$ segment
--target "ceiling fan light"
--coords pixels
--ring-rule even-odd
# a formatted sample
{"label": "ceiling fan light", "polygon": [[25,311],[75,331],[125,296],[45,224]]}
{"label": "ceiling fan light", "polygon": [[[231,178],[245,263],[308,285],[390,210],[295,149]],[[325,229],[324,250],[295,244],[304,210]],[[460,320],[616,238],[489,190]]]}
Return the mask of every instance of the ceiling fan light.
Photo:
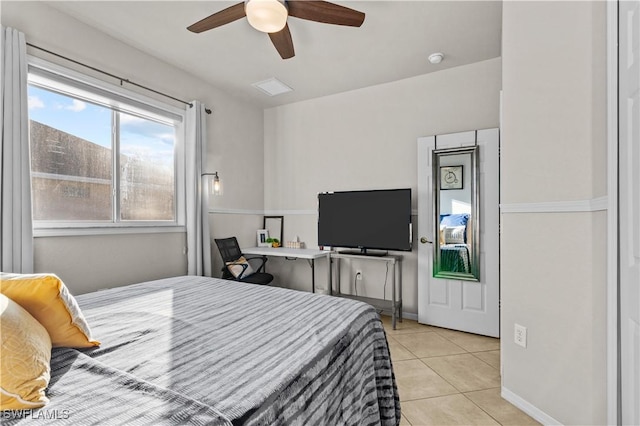
{"label": "ceiling fan light", "polygon": [[245,7],[245,11],[248,21],[253,28],[266,33],[273,33],[281,31],[286,24],[288,13],[287,8],[282,0],[246,0]]}

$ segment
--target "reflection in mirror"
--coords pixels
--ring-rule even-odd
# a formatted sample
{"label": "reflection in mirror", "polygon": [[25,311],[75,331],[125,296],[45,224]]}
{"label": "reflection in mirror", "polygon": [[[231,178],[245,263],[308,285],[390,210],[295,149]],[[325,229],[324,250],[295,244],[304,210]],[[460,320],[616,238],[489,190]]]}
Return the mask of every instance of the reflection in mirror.
{"label": "reflection in mirror", "polygon": [[479,200],[477,163],[478,159],[478,146],[437,150],[433,150],[433,183],[435,235],[439,236],[434,246],[433,276],[439,278],[479,281],[479,227],[478,212]]}
{"label": "reflection in mirror", "polygon": [[270,238],[277,238],[278,242],[282,247],[283,243],[283,226],[284,216],[264,216],[263,223],[263,229],[267,229]]}

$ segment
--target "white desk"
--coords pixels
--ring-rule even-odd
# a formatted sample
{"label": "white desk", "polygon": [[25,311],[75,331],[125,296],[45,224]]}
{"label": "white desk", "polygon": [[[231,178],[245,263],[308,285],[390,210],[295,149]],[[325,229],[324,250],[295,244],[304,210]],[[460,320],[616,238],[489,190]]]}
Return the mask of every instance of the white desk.
{"label": "white desk", "polygon": [[294,259],[308,259],[312,272],[312,292],[315,292],[315,259],[326,258],[328,263],[327,270],[328,271],[327,278],[328,289],[331,289],[331,282],[330,251],[326,251],[314,249],[299,249],[279,247],[278,248],[268,247],[253,247],[241,249],[242,253],[246,255],[253,254],[251,255],[269,256],[282,257]]}

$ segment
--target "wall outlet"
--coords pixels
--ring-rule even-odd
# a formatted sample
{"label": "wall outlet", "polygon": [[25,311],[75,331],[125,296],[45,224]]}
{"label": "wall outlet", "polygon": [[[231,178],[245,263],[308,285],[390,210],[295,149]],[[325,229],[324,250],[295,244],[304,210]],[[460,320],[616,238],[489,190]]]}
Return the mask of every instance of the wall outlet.
{"label": "wall outlet", "polygon": [[357,270],[356,273],[356,280],[361,280],[363,279],[362,272],[361,270]]}
{"label": "wall outlet", "polygon": [[518,345],[524,347],[522,348],[526,348],[527,344],[527,328],[523,326],[516,323],[514,326],[514,342]]}

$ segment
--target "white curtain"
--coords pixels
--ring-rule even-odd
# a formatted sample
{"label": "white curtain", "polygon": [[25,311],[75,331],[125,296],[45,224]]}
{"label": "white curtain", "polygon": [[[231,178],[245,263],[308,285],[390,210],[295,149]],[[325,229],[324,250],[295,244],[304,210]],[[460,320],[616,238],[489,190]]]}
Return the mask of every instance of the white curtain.
{"label": "white curtain", "polygon": [[210,237],[208,217],[208,196],[207,185],[203,185],[203,172],[206,168],[206,117],[205,106],[197,101],[193,101],[187,112],[186,122],[187,130],[185,147],[186,167],[186,201],[187,249],[188,275],[198,275],[211,276],[211,258]]}
{"label": "white curtain", "polygon": [[0,155],[0,190],[1,196],[0,213],[1,219],[0,230],[2,245],[0,251],[1,270],[5,272],[26,273],[33,273],[33,240],[30,169],[30,156],[29,152],[26,43],[24,34],[14,29],[1,27],[0,45],[2,49],[0,70],[1,82],[1,92],[0,113],[2,120]]}

